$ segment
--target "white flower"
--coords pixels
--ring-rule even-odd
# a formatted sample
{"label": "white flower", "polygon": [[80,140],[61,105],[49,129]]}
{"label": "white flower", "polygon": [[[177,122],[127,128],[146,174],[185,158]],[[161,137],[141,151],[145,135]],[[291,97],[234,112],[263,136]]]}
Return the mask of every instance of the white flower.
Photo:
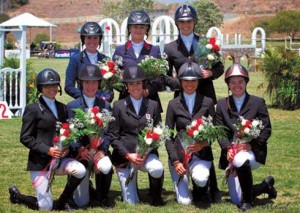
{"label": "white flower", "polygon": [[92,125],[95,124],[95,120],[93,119],[91,119],[90,122]]}
{"label": "white flower", "polygon": [[106,64],[105,66],[102,66],[101,69],[106,70],[104,71],[109,72],[109,68]]}
{"label": "white flower", "polygon": [[66,138],[66,136],[61,136],[60,139],[61,142],[65,140]]}
{"label": "white flower", "polygon": [[63,135],[65,130],[66,129],[61,128],[60,131],[60,135]]}
{"label": "white flower", "polygon": [[207,44],[206,47],[208,49],[212,49],[214,47],[210,44]]}
{"label": "white flower", "polygon": [[145,137],[145,141],[147,145],[151,145],[152,143],[152,138],[149,138]]}
{"label": "white flower", "polygon": [[245,128],[244,130],[245,134],[249,135],[250,131],[250,129],[249,128]]}
{"label": "white flower", "polygon": [[191,126],[193,127],[197,125],[197,121],[195,119],[193,122],[192,120]]}
{"label": "white flower", "polygon": [[103,78],[107,80],[108,79],[112,77],[113,75],[113,73],[112,72],[108,72],[104,74]]}
{"label": "white flower", "polygon": [[193,132],[193,136],[196,137],[199,133],[200,132],[196,130]]}
{"label": "white flower", "polygon": [[198,131],[201,132],[204,130],[204,126],[201,124],[200,126],[199,124]]}
{"label": "white flower", "polygon": [[207,59],[211,61],[215,60],[215,58],[213,54],[208,54],[207,57]]}
{"label": "white flower", "polygon": [[153,132],[159,135],[162,135],[163,131],[160,127],[155,127],[153,130]]}
{"label": "white flower", "polygon": [[261,123],[257,120],[253,120],[252,122],[252,126],[255,127],[256,127]]}
{"label": "white flower", "polygon": [[96,117],[101,118],[102,117],[102,113],[98,112],[96,115]]}
{"label": "white flower", "polygon": [[72,122],[72,125],[71,123],[69,127],[72,131],[75,127],[75,126]]}
{"label": "white flower", "polygon": [[241,120],[241,124],[244,126],[246,123],[246,121],[243,117]]}

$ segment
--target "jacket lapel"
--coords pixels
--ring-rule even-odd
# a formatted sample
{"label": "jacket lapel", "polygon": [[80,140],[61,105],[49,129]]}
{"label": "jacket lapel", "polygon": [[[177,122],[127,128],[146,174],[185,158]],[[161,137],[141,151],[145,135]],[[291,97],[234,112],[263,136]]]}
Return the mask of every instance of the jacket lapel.
{"label": "jacket lapel", "polygon": [[189,110],[183,95],[183,93],[180,93],[180,98],[179,102],[181,103],[178,103],[178,107],[182,107],[183,105],[184,110],[183,110],[186,115],[190,118],[192,117],[190,113],[189,114]]}
{"label": "jacket lapel", "polygon": [[136,114],[134,107],[130,98],[130,96],[127,96],[125,99],[125,104],[127,107],[127,113],[131,115],[132,116],[137,119],[138,117]]}

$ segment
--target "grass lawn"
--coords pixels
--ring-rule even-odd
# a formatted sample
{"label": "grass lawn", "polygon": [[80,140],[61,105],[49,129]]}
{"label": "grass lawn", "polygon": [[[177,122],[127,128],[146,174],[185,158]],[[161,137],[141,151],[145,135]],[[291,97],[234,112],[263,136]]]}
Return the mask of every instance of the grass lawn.
{"label": "grass lawn", "polygon": [[[300,133],[299,129],[300,123],[300,110],[292,111],[286,111],[269,108],[273,131],[272,135],[269,141],[267,162],[265,166],[253,171],[254,183],[259,183],[266,175],[273,175],[275,178],[275,185],[279,195],[275,201],[267,201],[267,195],[264,195],[255,200],[252,212],[300,212],[300,166],[299,162],[300,144]],[[21,118],[17,117],[10,120],[0,120],[0,126],[1,130],[0,139],[0,147],[2,158],[0,169],[0,213],[13,212],[35,212],[19,205],[12,205],[9,200],[8,187],[12,184],[16,184],[21,192],[25,194],[34,195],[34,191],[26,168],[28,151],[19,141],[19,137],[21,125]],[[165,148],[161,146],[160,151],[160,158],[165,166],[165,176],[163,196],[166,205],[162,207],[153,207],[149,205],[147,201],[148,179],[146,174],[139,172],[139,185],[142,203],[133,206],[120,202],[120,189],[116,174],[114,174],[111,189],[110,197],[116,201],[116,207],[111,210],[104,210],[100,208],[91,208],[74,211],[78,212],[156,212],[197,212],[201,211],[206,212],[237,212],[237,208],[230,202],[226,185],[222,184],[224,172],[216,168],[217,172],[218,183],[223,195],[221,203],[215,204],[208,206],[201,203],[194,205],[184,206],[176,203],[167,162],[167,154]],[[65,71],[68,61],[67,59],[30,59],[36,72],[44,68],[49,67],[53,68],[60,73],[62,80],[62,88],[64,87]],[[256,89],[258,84],[264,81],[263,75],[259,72],[250,74],[250,81],[248,85],[248,92],[265,98],[269,104],[268,98],[263,95],[264,91]],[[54,198],[58,198],[63,189],[64,185],[66,181],[66,177],[57,177],[52,187]],[[227,96],[227,88],[222,77],[214,82],[218,99]],[[173,97],[173,93],[162,92],[160,95],[164,107],[163,120],[164,118],[168,101]],[[217,143],[213,143],[213,148],[215,159],[215,165],[217,168],[219,155],[219,147]],[[57,99],[65,103],[71,100],[65,93]]]}

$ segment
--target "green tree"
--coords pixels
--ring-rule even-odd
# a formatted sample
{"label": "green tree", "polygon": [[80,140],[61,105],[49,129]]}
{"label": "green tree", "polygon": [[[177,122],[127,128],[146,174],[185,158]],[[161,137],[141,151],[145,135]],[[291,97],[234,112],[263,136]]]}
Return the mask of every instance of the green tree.
{"label": "green tree", "polygon": [[271,34],[271,31],[269,26],[270,22],[270,20],[266,19],[262,20],[260,20],[254,23],[251,28],[251,33],[256,27],[260,27],[264,29],[267,37]]}
{"label": "green tree", "polygon": [[2,23],[10,19],[10,17],[5,13],[0,13],[0,23]]}
{"label": "green tree", "polygon": [[103,15],[109,17],[113,17],[118,23],[122,23],[125,18],[128,17],[129,13],[134,10],[142,10],[142,9],[149,13],[153,8],[154,1],[152,0],[125,0],[123,1],[113,1],[115,2],[110,1],[106,1],[104,4]]}
{"label": "green tree", "polygon": [[49,41],[49,36],[47,34],[43,33],[39,34],[38,34],[35,36],[34,43],[40,45],[42,41]]}
{"label": "green tree", "polygon": [[294,38],[296,34],[300,29],[300,12],[298,11],[289,10],[285,10],[279,12],[270,20],[269,27],[273,32],[284,33],[286,33],[294,39]]}
{"label": "green tree", "polygon": [[196,25],[195,32],[200,34],[206,34],[206,33],[210,27],[219,27],[222,25],[224,16],[223,14],[215,4],[210,0],[197,0],[193,2],[193,5],[197,11],[198,15],[198,20]]}

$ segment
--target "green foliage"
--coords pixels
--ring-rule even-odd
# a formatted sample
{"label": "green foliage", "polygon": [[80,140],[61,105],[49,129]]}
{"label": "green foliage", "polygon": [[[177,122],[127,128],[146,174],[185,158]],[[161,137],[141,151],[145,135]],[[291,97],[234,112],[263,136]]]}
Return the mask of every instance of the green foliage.
{"label": "green foliage", "polygon": [[0,23],[2,23],[10,19],[10,17],[5,13],[0,13]]}
{"label": "green foliage", "polygon": [[266,19],[262,19],[264,20],[260,20],[256,22],[255,22],[251,28],[251,33],[256,27],[260,27],[264,29],[266,34],[266,37],[271,34],[271,31],[269,26],[270,22],[270,20]]}
{"label": "green foliage", "polygon": [[[267,49],[263,58],[259,62],[258,69],[264,72],[267,83],[267,92],[270,98],[273,105],[277,107],[282,109],[293,110],[296,108],[300,107],[299,99],[300,95],[300,82],[299,84],[300,76],[300,57],[297,53],[286,50],[282,47],[278,47],[273,49]],[[261,83],[260,87],[264,86]]]}
{"label": "green foliage", "polygon": [[198,20],[194,31],[200,34],[206,34],[206,33],[210,27],[219,27],[222,25],[224,16],[223,14],[219,9],[212,1],[208,0],[197,0],[193,2],[193,5],[197,11],[198,16]]}
{"label": "green foliage", "polygon": [[117,1],[105,1],[104,6],[103,12],[104,16],[111,17],[113,13],[113,17],[118,23],[122,23],[122,21],[126,18],[127,18],[131,11],[136,10],[145,10],[148,14],[153,8],[154,1],[152,0],[126,0],[122,1],[121,0]]}
{"label": "green foliage", "polygon": [[299,11],[289,10],[285,10],[277,13],[270,21],[269,25],[269,29],[275,32],[281,33],[285,33],[290,36],[294,39],[294,38],[296,34],[300,29],[300,13]]}
{"label": "green foliage", "polygon": [[35,36],[34,43],[39,44],[43,41],[49,41],[49,36],[47,34],[43,33],[39,34],[38,34]]}
{"label": "green foliage", "polygon": [[[35,85],[35,81],[36,73],[33,71],[31,62],[27,61],[26,64],[26,103],[29,104],[35,102],[37,99],[37,90]],[[3,66],[3,68],[5,67],[9,67],[15,69],[19,68],[20,64],[20,60],[16,57],[11,57],[9,58],[5,58]],[[9,89],[10,84],[8,76],[7,77],[7,86]],[[13,76],[12,84],[14,84],[16,76]],[[20,86],[20,75],[19,73],[18,79],[19,83],[18,83]],[[13,97],[16,94],[12,94]],[[18,93],[20,96],[20,91]],[[21,89],[19,88],[18,88],[19,90]]]}

